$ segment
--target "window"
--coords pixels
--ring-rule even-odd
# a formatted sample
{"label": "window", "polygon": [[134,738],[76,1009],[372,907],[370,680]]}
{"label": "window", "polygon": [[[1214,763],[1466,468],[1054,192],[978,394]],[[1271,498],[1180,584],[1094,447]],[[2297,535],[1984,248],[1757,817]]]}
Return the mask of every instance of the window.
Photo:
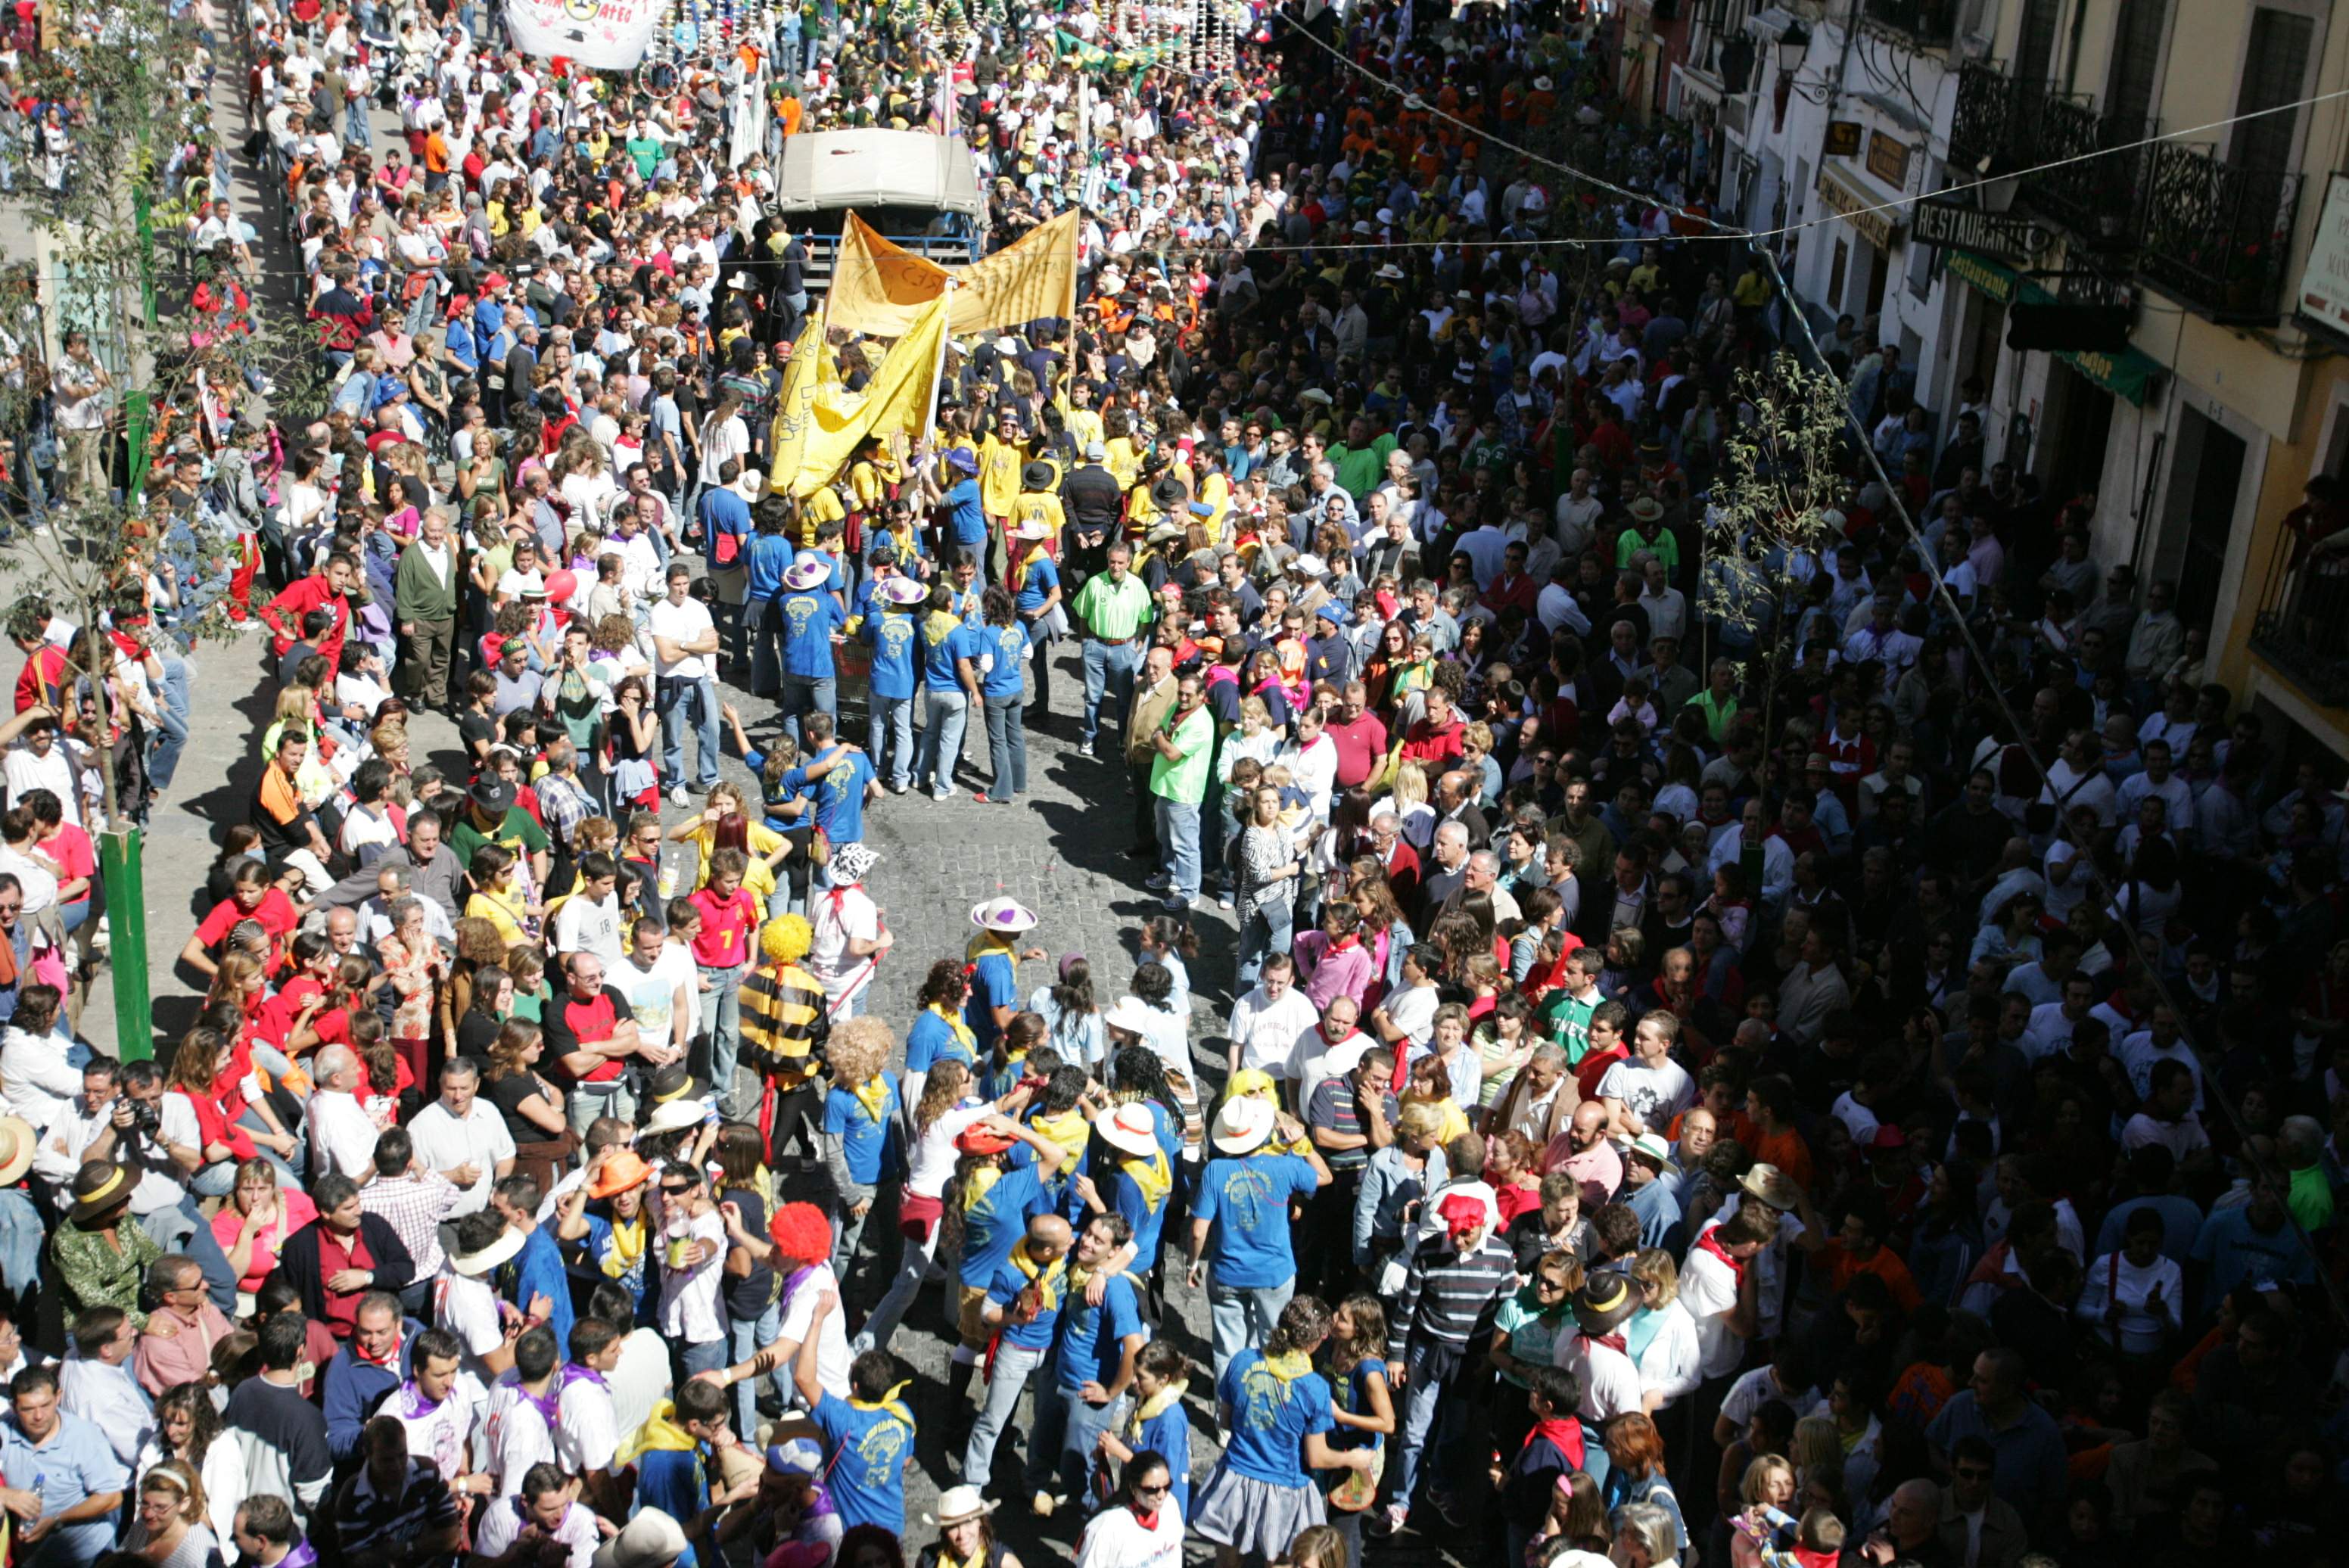
{"label": "window", "polygon": [[[2261,5],[2252,11],[2248,33],[2237,115],[2251,115],[2302,98],[2304,85],[2316,62],[2313,48],[2316,23],[2313,15]],[[2271,171],[2292,170],[2301,113],[2296,111],[2269,114],[2236,125],[2230,160],[2244,168]]]}
{"label": "window", "polygon": [[2137,0],[2120,9],[2113,47],[2114,55],[2105,107],[2107,115],[2124,130],[2134,135],[2137,127],[2150,123],[2153,115],[2168,21],[2168,0]]}

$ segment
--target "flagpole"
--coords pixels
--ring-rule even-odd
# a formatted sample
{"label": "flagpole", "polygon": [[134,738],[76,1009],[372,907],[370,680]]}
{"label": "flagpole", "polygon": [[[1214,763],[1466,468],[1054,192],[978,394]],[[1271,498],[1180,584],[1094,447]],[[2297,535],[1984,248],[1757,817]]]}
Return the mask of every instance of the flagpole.
{"label": "flagpole", "polygon": [[942,387],[944,366],[948,345],[952,335],[951,320],[952,316],[951,296],[957,284],[950,277],[946,284],[947,309],[945,318],[940,324],[930,391],[922,436],[923,442],[933,442],[936,431],[936,421]]}

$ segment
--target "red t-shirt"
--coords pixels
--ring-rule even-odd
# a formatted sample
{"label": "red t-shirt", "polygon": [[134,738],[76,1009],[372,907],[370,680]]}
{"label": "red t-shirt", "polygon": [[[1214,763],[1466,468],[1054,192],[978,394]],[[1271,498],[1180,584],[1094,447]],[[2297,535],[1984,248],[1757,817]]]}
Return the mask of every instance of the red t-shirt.
{"label": "red t-shirt", "polygon": [[608,1058],[582,1078],[564,1066],[561,1058],[586,1046],[605,1043],[615,1036],[619,1019],[633,1016],[626,1001],[616,989],[607,985],[595,997],[582,1002],[566,988],[542,1010],[542,1026],[546,1037],[546,1064],[565,1082],[607,1083],[620,1077],[626,1067],[622,1058]]}
{"label": "red t-shirt", "polygon": [[[69,881],[78,877],[95,880],[97,868],[93,847],[87,834],[81,828],[68,822],[62,823],[57,832],[38,847],[58,865],[61,880]],[[71,904],[86,902],[90,896],[91,889],[86,886],[80,893],[62,902]]]}
{"label": "red t-shirt", "polygon": [[1351,789],[1366,783],[1382,761],[1388,746],[1388,736],[1383,723],[1367,709],[1360,718],[1350,724],[1333,717],[1326,724],[1326,733],[1339,752],[1333,784],[1340,789]]}
{"label": "red t-shirt", "polygon": [[239,921],[250,918],[260,923],[272,938],[273,949],[295,929],[299,918],[289,898],[282,889],[272,885],[254,910],[247,913],[231,898],[215,906],[196,930],[202,945],[208,949],[218,946]]}
{"label": "red t-shirt", "polygon": [[61,701],[67,659],[64,650],[46,643],[32,655],[20,673],[16,685],[15,711],[20,713],[37,704],[47,704],[55,708]]}
{"label": "red t-shirt", "polygon": [[691,945],[697,965],[710,968],[737,968],[746,962],[750,954],[750,935],[758,924],[758,903],[747,888],[738,887],[732,898],[722,900],[707,886],[691,894],[690,903],[702,913],[702,928]]}
{"label": "red t-shirt", "polygon": [[1411,727],[1402,749],[1402,759],[1422,762],[1436,761],[1454,763],[1462,758],[1465,723],[1455,715],[1449,722],[1440,727],[1424,717]]}

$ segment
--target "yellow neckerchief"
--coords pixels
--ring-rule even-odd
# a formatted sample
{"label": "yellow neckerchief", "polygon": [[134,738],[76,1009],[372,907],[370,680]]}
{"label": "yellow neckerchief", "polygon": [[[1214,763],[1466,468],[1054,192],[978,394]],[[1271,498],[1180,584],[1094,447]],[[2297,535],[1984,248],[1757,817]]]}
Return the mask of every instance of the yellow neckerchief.
{"label": "yellow neckerchief", "polygon": [[1188,1379],[1177,1378],[1136,1404],[1130,1419],[1129,1446],[1137,1446],[1140,1442],[1145,1423],[1177,1405],[1188,1391]]}
{"label": "yellow neckerchief", "polygon": [[979,931],[967,943],[966,954],[967,973],[974,970],[978,962],[990,955],[1001,955],[1010,966],[1015,995],[1019,994],[1019,957],[1015,939],[1004,934],[992,931]]}
{"label": "yellow neckerchief", "polygon": [[1090,1127],[1081,1109],[1072,1109],[1056,1115],[1040,1113],[1030,1119],[1030,1126],[1066,1150],[1081,1151]]}
{"label": "yellow neckerchief", "polygon": [[1143,1200],[1146,1211],[1154,1214],[1172,1188],[1171,1168],[1162,1148],[1147,1158],[1130,1157],[1121,1162],[1121,1170],[1133,1182]]}
{"label": "yellow neckerchief", "polygon": [[608,1279],[622,1279],[641,1265],[648,1238],[648,1227],[645,1212],[641,1208],[633,1224],[616,1218],[610,1220],[610,1247],[602,1263],[602,1271]]}
{"label": "yellow neckerchief", "polygon": [[879,1400],[869,1401],[852,1398],[849,1403],[853,1408],[861,1411],[885,1411],[903,1423],[910,1433],[915,1429],[916,1422],[910,1410],[899,1398],[912,1380],[908,1379],[893,1386]]}
{"label": "yellow neckerchief", "polygon": [[974,1167],[966,1176],[962,1202],[963,1212],[968,1214],[979,1204],[1003,1174],[1002,1167],[991,1160],[987,1163]]}
{"label": "yellow neckerchief", "polygon": [[1026,589],[1029,576],[1038,560],[1049,559],[1049,552],[1042,543],[1037,543],[1019,563],[1019,573],[1014,591],[1018,592]]}
{"label": "yellow neckerchief", "polygon": [[975,1063],[977,1059],[975,1036],[967,1024],[958,1014],[933,1003],[926,1009],[949,1026],[957,1040],[963,1047],[968,1057]]}
{"label": "yellow neckerchief", "polygon": [[851,1093],[876,1125],[885,1121],[888,1094],[888,1079],[877,1072],[868,1082],[860,1086],[848,1086]]}
{"label": "yellow neckerchief", "polygon": [[655,1451],[688,1451],[698,1447],[698,1440],[674,1420],[675,1408],[672,1399],[664,1398],[657,1401],[648,1416],[636,1432],[619,1445],[614,1468],[625,1468],[643,1454]]}
{"label": "yellow neckerchief", "polygon": [[1055,1310],[1059,1303],[1059,1288],[1070,1271],[1066,1255],[1040,1267],[1030,1259],[1025,1236],[1011,1250],[1009,1260],[1038,1289],[1043,1312],[1048,1314]]}
{"label": "yellow neckerchief", "polygon": [[922,634],[926,645],[934,646],[945,641],[962,622],[949,611],[932,611],[926,614],[922,624]]}
{"label": "yellow neckerchief", "polygon": [[1284,1383],[1291,1383],[1312,1371],[1310,1357],[1302,1351],[1290,1351],[1279,1355],[1265,1354],[1264,1365],[1270,1373]]}

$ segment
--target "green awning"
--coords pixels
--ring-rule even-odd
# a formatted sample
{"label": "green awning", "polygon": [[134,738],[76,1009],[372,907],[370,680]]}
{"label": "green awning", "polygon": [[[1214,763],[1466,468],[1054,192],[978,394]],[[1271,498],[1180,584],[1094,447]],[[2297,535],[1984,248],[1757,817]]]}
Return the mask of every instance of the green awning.
{"label": "green awning", "polygon": [[[2116,355],[2064,351],[2056,356],[2096,386],[2141,407],[2149,400],[2158,377],[2167,373],[2158,362],[2132,346]],[[2018,300],[2027,304],[2054,304],[2055,295],[2002,263],[1954,247],[1945,252],[1945,271],[2002,305]]]}

